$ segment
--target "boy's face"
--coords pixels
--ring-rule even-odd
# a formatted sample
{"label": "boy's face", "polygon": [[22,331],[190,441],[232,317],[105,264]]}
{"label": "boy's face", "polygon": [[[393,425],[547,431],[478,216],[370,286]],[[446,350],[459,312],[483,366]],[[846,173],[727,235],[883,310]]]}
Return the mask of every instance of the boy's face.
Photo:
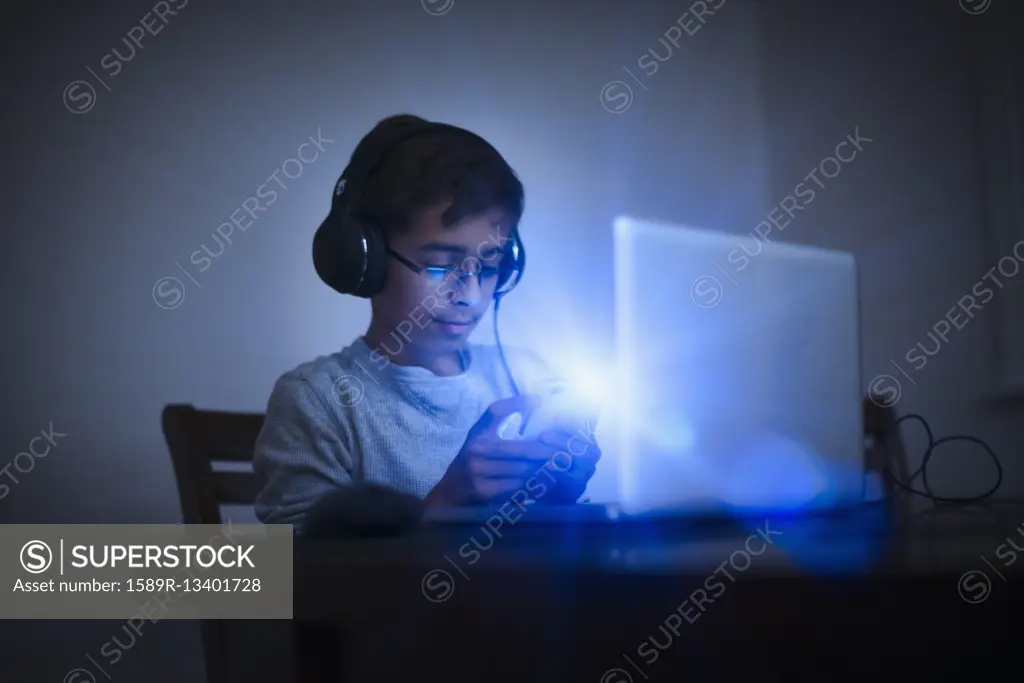
{"label": "boy's face", "polygon": [[[447,227],[442,224],[441,217],[448,205],[442,204],[421,212],[407,231],[390,239],[389,248],[415,265],[430,268],[418,274],[395,257],[390,257],[384,288],[372,301],[374,327],[387,329],[393,339],[387,339],[387,347],[393,350],[399,345],[423,355],[451,353],[463,346],[492,301],[497,282],[496,271],[508,242],[510,227],[508,216],[499,209],[490,210]],[[480,272],[482,276],[464,275],[460,284],[459,271],[447,272],[442,268],[457,266],[471,273]]]}

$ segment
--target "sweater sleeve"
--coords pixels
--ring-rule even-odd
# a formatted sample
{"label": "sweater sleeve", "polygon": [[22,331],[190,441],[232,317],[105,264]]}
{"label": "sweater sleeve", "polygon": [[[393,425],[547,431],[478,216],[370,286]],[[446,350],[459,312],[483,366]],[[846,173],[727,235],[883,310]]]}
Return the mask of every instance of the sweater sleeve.
{"label": "sweater sleeve", "polygon": [[296,532],[301,532],[308,511],[322,496],[352,482],[352,461],[350,451],[345,445],[336,412],[331,410],[331,404],[304,378],[286,374],[276,383],[269,400],[265,421],[255,447],[254,471],[264,484],[255,504],[256,515],[263,523],[294,524]]}

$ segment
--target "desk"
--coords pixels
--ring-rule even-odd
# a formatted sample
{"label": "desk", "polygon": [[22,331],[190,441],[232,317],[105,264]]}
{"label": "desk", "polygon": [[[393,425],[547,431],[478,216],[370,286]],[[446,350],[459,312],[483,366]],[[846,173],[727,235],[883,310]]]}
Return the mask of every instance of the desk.
{"label": "desk", "polygon": [[[1024,549],[1024,505],[992,504],[983,508],[932,510],[893,522],[881,506],[816,518],[764,518],[700,524],[673,521],[645,524],[563,527],[518,523],[492,534],[478,526],[433,527],[411,538],[352,542],[296,542],[294,635],[303,681],[420,680],[428,675],[442,680],[617,683],[686,679],[716,681],[754,675],[820,682],[901,676],[917,681],[936,674],[950,681],[960,666],[973,679],[1013,658],[1024,634],[1024,555],[1007,544],[1008,538]],[[363,632],[388,633],[401,634],[375,655],[355,644]]]}

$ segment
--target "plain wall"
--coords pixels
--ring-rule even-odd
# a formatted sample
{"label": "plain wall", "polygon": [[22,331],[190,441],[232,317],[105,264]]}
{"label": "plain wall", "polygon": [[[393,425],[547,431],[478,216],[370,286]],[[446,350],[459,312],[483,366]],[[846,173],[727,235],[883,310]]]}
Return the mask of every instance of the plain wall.
{"label": "plain wall", "polygon": [[[923,414],[938,437],[965,433],[985,439],[999,456],[1006,472],[1001,495],[1020,495],[1024,481],[1024,466],[1019,449],[1021,402],[993,399],[998,382],[994,341],[999,304],[1024,298],[1024,278],[999,277],[1002,290],[990,279],[983,282],[994,291],[993,299],[970,317],[954,312],[946,340],[928,335],[998,262],[986,240],[988,214],[983,199],[976,80],[972,37],[990,21],[1020,26],[1020,10],[994,4],[986,14],[970,16],[956,4],[901,3],[902,9],[871,3],[770,2],[760,34],[765,68],[760,82],[773,198],[783,198],[853,129],[874,140],[833,179],[824,179],[817,198],[783,233],[785,239],[849,251],[856,255],[860,266],[864,387],[873,387],[898,400],[897,411]],[[940,447],[928,475],[937,493],[965,497],[986,491],[996,480],[996,469],[981,448],[963,442]],[[904,431],[912,466],[916,469],[928,444],[920,427],[910,426]],[[935,355],[924,356],[918,344]]]}
{"label": "plain wall", "polygon": [[[502,307],[501,334],[506,344],[534,347],[552,361],[584,350],[603,361],[611,349],[611,219],[622,213],[747,233],[855,127],[873,140],[784,232],[780,239],[849,250],[862,262],[864,387],[899,360],[987,270],[976,122],[964,37],[966,22],[999,20],[1000,2],[982,16],[967,16],[955,2],[757,2],[730,0],[648,77],[636,62],[676,22],[687,10],[686,2],[459,2],[437,16],[413,0],[385,3],[313,2],[285,9],[274,3],[188,4],[112,78],[100,63],[153,5],[141,2],[44,12],[15,11],[3,50],[8,179],[4,186],[5,415],[0,434],[11,458],[50,423],[67,437],[0,501],[0,519],[10,522],[177,522],[181,518],[170,461],[159,428],[160,409],[172,401],[220,409],[262,410],[275,378],[304,360],[337,350],[366,328],[369,304],[337,296],[315,278],[309,244],[352,147],[379,118],[404,111],[465,126],[486,136],[505,154],[526,184],[528,209],[521,230],[531,256],[527,279]],[[899,409],[923,413],[940,435],[966,431],[988,440],[1003,458],[1006,494],[1024,491],[1024,468],[1013,440],[1020,407],[987,404],[992,319],[986,309],[903,387]],[[0,678],[59,679],[120,630],[118,622],[48,624],[17,624],[18,655],[0,658]],[[188,259],[211,235],[304,141],[320,132],[333,142],[279,193],[278,201],[200,274]],[[111,671],[114,679],[197,680],[202,668],[194,624],[160,622]],[[986,488],[994,472],[979,452],[953,447],[934,468],[933,485],[950,494],[968,494]],[[95,107],[72,114],[61,97],[70,81],[94,83]],[[171,311],[154,303],[153,286],[167,275],[181,279],[185,298]],[[605,467],[596,486],[614,490],[614,467]],[[487,320],[476,339],[490,339]]]}

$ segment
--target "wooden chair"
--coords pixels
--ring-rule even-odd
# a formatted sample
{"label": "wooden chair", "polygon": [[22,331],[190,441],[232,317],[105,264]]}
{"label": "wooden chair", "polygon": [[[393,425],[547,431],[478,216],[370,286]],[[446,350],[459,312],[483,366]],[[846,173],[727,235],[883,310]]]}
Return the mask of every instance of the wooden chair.
{"label": "wooden chair", "polygon": [[[170,452],[177,481],[184,524],[222,524],[220,505],[253,505],[260,490],[260,482],[251,471],[216,471],[215,465],[226,464],[252,463],[255,443],[264,421],[264,414],[199,410],[188,404],[172,404],[165,407],[162,414],[162,428]],[[217,620],[200,620],[207,683],[227,683],[226,622]]]}

